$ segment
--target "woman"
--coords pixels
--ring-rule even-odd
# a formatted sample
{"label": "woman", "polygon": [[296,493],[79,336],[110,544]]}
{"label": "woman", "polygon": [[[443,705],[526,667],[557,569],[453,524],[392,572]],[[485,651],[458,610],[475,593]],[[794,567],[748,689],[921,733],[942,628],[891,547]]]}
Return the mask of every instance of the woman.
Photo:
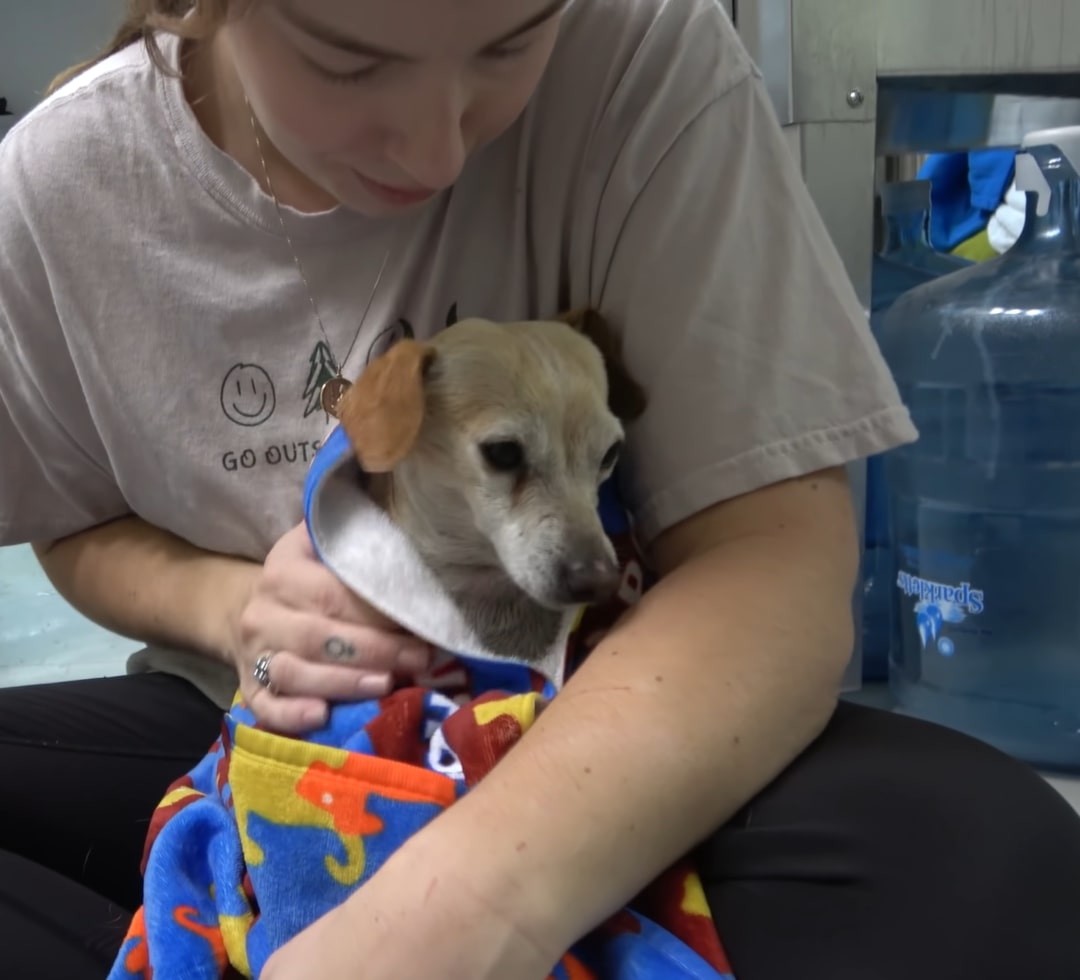
{"label": "woman", "polygon": [[[330,700],[375,695],[424,664],[425,649],[364,607],[314,560],[300,520],[302,474],[330,421],[319,396],[402,335],[427,335],[460,315],[513,321],[592,303],[621,328],[623,358],[650,395],[648,412],[629,432],[625,493],[662,581],[604,641],[497,772],[413,839],[354,898],[280,950],[264,977],[544,977],[554,957],[698,843],[709,900],[739,977],[951,977],[1072,976],[1080,969],[1066,912],[1080,897],[1080,835],[1073,813],[1028,770],[969,740],[928,726],[835,704],[852,637],[849,603],[858,555],[843,464],[915,438],[838,260],[785,146],[757,74],[714,0],[394,0],[136,2],[111,55],[75,75],[0,146],[0,338],[9,354],[0,366],[1,540],[31,541],[56,587],[91,618],[154,645],[130,677],[3,693],[0,777],[8,788],[0,835],[16,950],[53,975],[101,975],[138,900],[137,863],[146,821],[165,787],[200,757],[217,733],[221,703],[237,680],[266,724],[292,733],[318,726]],[[256,664],[273,652],[272,690],[258,683]],[[328,662],[329,643],[356,651],[350,663]]]}

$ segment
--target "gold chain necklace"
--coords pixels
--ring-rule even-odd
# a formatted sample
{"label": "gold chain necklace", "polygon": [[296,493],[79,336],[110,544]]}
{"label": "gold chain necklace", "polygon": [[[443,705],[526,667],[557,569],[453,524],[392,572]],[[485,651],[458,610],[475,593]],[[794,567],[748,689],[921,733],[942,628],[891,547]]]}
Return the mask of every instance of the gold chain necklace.
{"label": "gold chain necklace", "polygon": [[387,248],[360,321],[344,359],[340,361],[336,358],[304,268],[285,221],[280,202],[272,182],[263,149],[258,126],[251,105],[246,103],[256,146],[266,184],[274,204],[280,226],[289,248],[296,268],[308,298],[317,325],[329,352],[334,376],[322,385],[320,391],[320,404],[328,415],[338,419],[339,401],[352,384],[342,376],[343,367],[350,357],[362,331],[390,257],[390,248]]}

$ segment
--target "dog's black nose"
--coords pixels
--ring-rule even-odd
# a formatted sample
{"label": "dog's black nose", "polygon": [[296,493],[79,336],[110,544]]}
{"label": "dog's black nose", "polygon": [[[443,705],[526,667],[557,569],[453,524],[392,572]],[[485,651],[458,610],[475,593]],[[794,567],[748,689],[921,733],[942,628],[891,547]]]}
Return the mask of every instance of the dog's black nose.
{"label": "dog's black nose", "polygon": [[562,569],[562,578],[564,590],[569,600],[576,603],[594,603],[609,598],[620,584],[620,570],[615,560],[605,557],[580,561],[572,561],[565,564]]}

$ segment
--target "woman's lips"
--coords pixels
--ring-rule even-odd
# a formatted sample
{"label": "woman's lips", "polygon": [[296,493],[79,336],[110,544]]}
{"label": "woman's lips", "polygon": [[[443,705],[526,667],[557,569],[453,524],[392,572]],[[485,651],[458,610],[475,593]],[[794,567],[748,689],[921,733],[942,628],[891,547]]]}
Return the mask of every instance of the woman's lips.
{"label": "woman's lips", "polygon": [[431,198],[436,192],[429,189],[413,189],[396,187],[378,182],[357,173],[357,178],[365,188],[374,196],[388,203],[401,206],[421,203]]}

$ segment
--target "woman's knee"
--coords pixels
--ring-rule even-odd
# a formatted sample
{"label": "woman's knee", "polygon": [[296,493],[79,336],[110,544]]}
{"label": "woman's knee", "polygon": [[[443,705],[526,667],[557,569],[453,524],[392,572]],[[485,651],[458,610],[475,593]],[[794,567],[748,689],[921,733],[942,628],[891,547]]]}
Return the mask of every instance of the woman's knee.
{"label": "woman's knee", "polygon": [[[739,969],[749,978],[789,975],[793,963],[817,964],[802,971],[812,977],[987,977],[1038,976],[1043,980],[1071,980],[1080,975],[1080,944],[1076,942],[1075,909],[1080,907],[1080,819],[1054,789],[1028,767],[983,744],[951,730],[883,712],[843,705],[821,737],[733,821],[702,848],[700,865],[708,897]],[[770,953],[777,932],[788,937],[791,951]]]}
{"label": "woman's knee", "polygon": [[[790,768],[751,805],[754,823],[768,822],[774,809],[780,819],[836,822],[894,854],[915,846],[957,847],[964,854],[982,848],[1005,851],[1036,848],[1056,834],[1059,856],[1080,863],[1080,818],[1063,798],[1033,769],[984,743],[947,728],[895,714],[842,703],[828,728]],[[993,858],[989,850],[980,857]]]}

